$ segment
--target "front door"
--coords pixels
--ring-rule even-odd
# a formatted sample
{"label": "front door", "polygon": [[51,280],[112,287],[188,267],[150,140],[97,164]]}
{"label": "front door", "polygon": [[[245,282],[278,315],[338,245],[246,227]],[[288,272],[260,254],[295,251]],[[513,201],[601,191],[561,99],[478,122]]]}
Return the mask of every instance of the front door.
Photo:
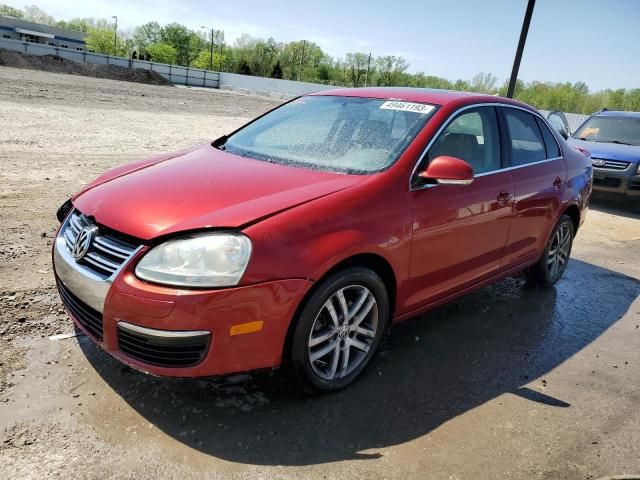
{"label": "front door", "polygon": [[444,155],[456,157],[468,162],[474,169],[474,182],[468,185],[421,184],[414,178],[412,197],[412,213],[413,217],[412,248],[410,271],[410,295],[404,308],[410,310],[432,302],[497,274],[500,270],[501,259],[509,231],[513,202],[514,186],[511,173],[503,168],[500,137],[496,109],[492,107],[477,107],[463,111],[453,118],[431,146],[417,171],[422,171],[431,159]]}

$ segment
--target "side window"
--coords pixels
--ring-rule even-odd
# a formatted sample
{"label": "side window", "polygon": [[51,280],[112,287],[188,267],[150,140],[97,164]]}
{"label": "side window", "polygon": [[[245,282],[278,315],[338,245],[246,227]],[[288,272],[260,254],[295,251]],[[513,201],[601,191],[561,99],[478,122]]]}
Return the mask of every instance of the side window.
{"label": "side window", "polygon": [[560,157],[561,153],[559,148],[558,143],[553,134],[548,127],[540,118],[536,118],[536,121],[540,130],[542,134],[545,146],[546,152],[546,158],[548,159]]}
{"label": "side window", "polygon": [[476,174],[497,170],[501,168],[500,140],[495,109],[491,107],[483,107],[466,111],[454,119],[439,136],[428,152],[429,161],[439,156],[451,156],[464,160],[470,164]]}
{"label": "side window", "polygon": [[544,160],[546,157],[544,143],[542,136],[535,119],[534,115],[514,108],[504,108],[505,117],[509,132],[512,149],[512,166],[519,166]]}

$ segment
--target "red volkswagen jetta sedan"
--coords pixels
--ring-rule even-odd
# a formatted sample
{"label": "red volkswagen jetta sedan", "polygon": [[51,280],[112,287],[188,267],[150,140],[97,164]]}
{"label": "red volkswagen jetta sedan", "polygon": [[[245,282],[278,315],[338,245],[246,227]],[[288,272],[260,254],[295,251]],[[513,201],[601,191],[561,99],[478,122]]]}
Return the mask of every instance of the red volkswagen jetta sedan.
{"label": "red volkswagen jetta sedan", "polygon": [[102,175],[60,208],[58,216],[62,223],[52,251],[56,278],[62,300],[78,328],[118,360],[147,373],[180,377],[212,376],[289,365],[295,378],[307,389],[334,390],[352,383],[370,362],[390,325],[524,269],[529,280],[548,287],[558,280],[565,270],[576,231],[584,220],[592,183],[591,160],[568,146],[535,109],[516,101],[491,96],[422,89],[337,89],[304,96],[278,107],[212,143],[116,168]]}

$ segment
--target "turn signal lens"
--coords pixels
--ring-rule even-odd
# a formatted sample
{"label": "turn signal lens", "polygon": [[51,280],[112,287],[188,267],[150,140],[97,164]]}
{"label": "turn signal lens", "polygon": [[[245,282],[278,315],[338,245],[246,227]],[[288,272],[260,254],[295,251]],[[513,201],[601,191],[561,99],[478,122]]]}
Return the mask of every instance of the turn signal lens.
{"label": "turn signal lens", "polygon": [[254,321],[252,322],[244,323],[231,326],[229,333],[230,336],[252,333],[257,332],[262,330],[264,321]]}

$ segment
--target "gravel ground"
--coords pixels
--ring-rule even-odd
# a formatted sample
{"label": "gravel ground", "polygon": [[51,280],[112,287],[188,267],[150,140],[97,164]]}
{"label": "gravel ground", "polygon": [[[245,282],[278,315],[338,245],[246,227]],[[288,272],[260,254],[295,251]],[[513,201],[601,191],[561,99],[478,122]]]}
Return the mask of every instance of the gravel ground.
{"label": "gravel ground", "polygon": [[279,375],[257,377],[248,382],[233,384],[209,380],[178,380],[150,378],[122,366],[81,336],[52,341],[50,335],[75,333],[54,292],[50,258],[56,208],[68,196],[107,168],[160,152],[169,151],[213,139],[275,105],[274,101],[236,94],[161,87],[0,67],[0,478],[360,478],[364,479],[401,478],[498,478],[591,479],[611,474],[640,473],[640,308],[639,215],[612,205],[595,203],[574,246],[573,257],[565,277],[552,291],[526,290],[519,278],[511,278],[395,328],[379,357],[361,381],[343,392],[317,398],[302,397]]}

